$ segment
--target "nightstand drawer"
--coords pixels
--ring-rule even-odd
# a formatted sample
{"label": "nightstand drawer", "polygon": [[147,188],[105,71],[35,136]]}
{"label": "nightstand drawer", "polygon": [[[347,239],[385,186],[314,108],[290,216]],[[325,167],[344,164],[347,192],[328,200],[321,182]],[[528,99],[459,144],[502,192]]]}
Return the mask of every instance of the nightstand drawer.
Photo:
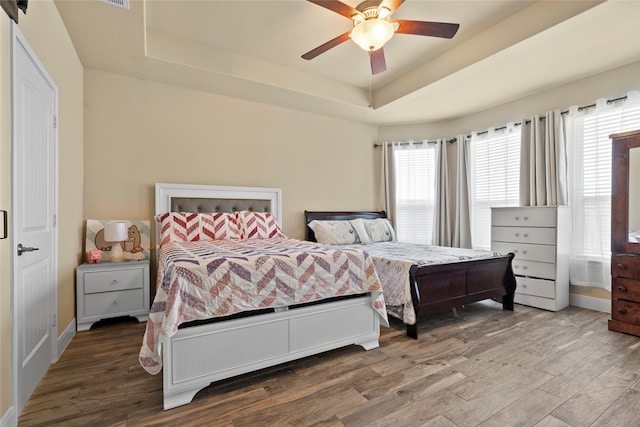
{"label": "nightstand drawer", "polygon": [[545,228],[509,227],[497,227],[493,226],[491,232],[492,240],[496,241],[528,243],[533,244],[542,244],[555,245],[556,241],[556,228]]}
{"label": "nightstand drawer", "polygon": [[119,291],[129,289],[139,289],[143,287],[144,282],[143,273],[143,268],[137,269],[90,272],[85,273],[84,293],[87,294],[103,292]]}
{"label": "nightstand drawer", "polygon": [[85,316],[104,316],[122,314],[127,314],[131,312],[142,311],[146,310],[144,302],[144,294],[142,290],[126,290],[111,292],[90,294],[85,296]]}
{"label": "nightstand drawer", "polygon": [[555,263],[555,246],[531,244],[514,242],[513,243],[507,242],[496,242],[492,242],[491,247],[492,251],[496,251],[502,253],[514,252],[516,260],[530,260],[551,263]]}

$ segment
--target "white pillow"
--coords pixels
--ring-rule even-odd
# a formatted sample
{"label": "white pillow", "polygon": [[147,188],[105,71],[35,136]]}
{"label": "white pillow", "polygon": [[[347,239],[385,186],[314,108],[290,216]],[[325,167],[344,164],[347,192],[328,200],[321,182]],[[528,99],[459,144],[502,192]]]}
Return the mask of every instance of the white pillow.
{"label": "white pillow", "polygon": [[395,234],[392,226],[390,222],[387,218],[376,218],[378,219],[363,220],[366,231],[371,242],[395,241]]}
{"label": "white pillow", "polygon": [[354,219],[349,221],[352,226],[358,235],[360,242],[364,244],[372,243],[371,239],[370,239],[365,227],[364,219],[360,218]]}
{"label": "white pillow", "polygon": [[333,245],[352,244],[361,242],[360,238],[350,221],[339,221],[317,220],[312,220],[308,225],[314,233],[317,242],[324,244]]}

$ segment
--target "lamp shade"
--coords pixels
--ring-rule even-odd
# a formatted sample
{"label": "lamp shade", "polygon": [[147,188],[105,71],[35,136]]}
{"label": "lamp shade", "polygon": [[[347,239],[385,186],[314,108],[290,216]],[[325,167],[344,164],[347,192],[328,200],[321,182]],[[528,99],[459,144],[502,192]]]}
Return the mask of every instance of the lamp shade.
{"label": "lamp shade", "polygon": [[351,39],[363,49],[369,51],[375,51],[382,47],[385,43],[391,39],[395,31],[394,25],[387,20],[381,19],[369,19],[357,24],[350,33]]}
{"label": "lamp shade", "polygon": [[105,241],[110,242],[119,242],[124,241],[128,239],[128,235],[127,224],[124,222],[111,222],[104,225],[104,237]]}

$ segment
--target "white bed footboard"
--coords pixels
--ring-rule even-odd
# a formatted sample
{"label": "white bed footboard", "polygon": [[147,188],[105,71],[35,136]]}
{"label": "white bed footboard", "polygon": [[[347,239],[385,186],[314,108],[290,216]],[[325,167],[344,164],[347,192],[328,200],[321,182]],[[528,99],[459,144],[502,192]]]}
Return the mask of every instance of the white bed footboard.
{"label": "white bed footboard", "polygon": [[163,344],[163,384],[164,410],[190,403],[197,392],[212,382],[352,344],[357,344],[367,350],[379,347],[379,315],[372,307],[371,296],[365,296],[319,304],[283,311],[180,329],[177,333]]}

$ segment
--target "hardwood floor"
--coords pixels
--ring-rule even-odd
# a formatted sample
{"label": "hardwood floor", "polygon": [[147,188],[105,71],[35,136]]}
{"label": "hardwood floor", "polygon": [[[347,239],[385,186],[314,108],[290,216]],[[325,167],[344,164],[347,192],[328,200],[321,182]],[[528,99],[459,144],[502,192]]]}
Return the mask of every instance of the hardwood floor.
{"label": "hardwood floor", "polygon": [[468,305],[455,320],[449,312],[421,319],[419,341],[406,337],[402,325],[394,322],[390,328],[382,328],[380,348],[369,351],[351,346],[216,383],[198,393],[191,404],[166,411],[162,410],[162,377],[149,375],[139,366],[137,358],[145,325],[132,321],[102,325],[76,335],[58,362],[52,365],[28,402],[19,419],[19,426],[263,426],[365,426],[376,425],[444,427],[499,426],[577,427],[586,426],[640,427],[640,338],[607,330],[607,314],[571,307],[555,313],[517,305],[515,312],[502,311],[500,304],[490,301]]}

